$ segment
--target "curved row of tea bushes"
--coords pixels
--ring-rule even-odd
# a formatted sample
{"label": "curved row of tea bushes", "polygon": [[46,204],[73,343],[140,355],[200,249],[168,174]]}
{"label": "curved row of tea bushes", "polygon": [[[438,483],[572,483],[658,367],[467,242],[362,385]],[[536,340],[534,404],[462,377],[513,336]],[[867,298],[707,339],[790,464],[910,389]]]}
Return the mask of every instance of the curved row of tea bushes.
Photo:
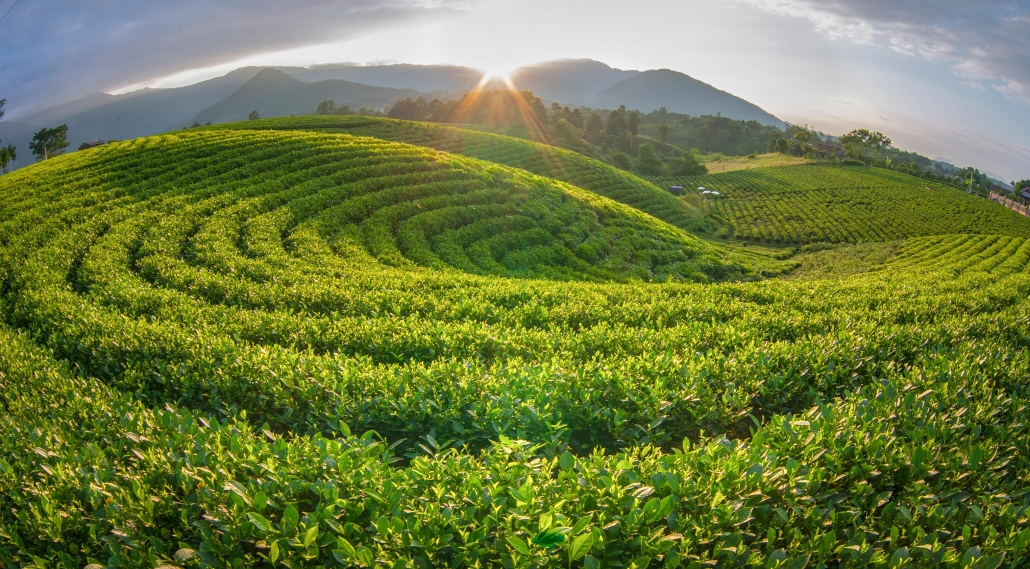
{"label": "curved row of tea bushes", "polygon": [[209,128],[234,128],[287,130],[298,129],[348,133],[426,147],[519,168],[540,175],[566,182],[636,208],[681,229],[697,233],[712,233],[715,225],[697,208],[671,195],[666,191],[631,174],[566,149],[501,135],[435,124],[359,116],[309,116],[296,118],[259,120]]}
{"label": "curved row of tea bushes", "polygon": [[720,192],[721,196],[706,201],[709,215],[722,223],[724,236],[771,243],[800,244],[817,242],[848,243],[886,241],[918,236],[949,234],[991,234],[1030,237],[1030,219],[977,196],[895,172],[861,167],[845,167],[822,165],[799,166],[752,169],[672,181],[691,188],[703,187]]}
{"label": "curved row of tea bushes", "polygon": [[[16,567],[384,566],[791,567],[858,564],[999,567],[1027,562],[1030,469],[1028,385],[1030,256],[1024,239],[1001,236],[940,236],[906,240],[878,271],[841,280],[722,283],[646,282],[634,272],[646,266],[648,279],[681,275],[748,274],[719,249],[639,212],[576,188],[515,170],[415,147],[326,132],[206,130],[141,139],[52,160],[0,177],[0,564]],[[606,253],[589,259],[570,246],[597,237]],[[554,254],[561,243],[582,263]]]}

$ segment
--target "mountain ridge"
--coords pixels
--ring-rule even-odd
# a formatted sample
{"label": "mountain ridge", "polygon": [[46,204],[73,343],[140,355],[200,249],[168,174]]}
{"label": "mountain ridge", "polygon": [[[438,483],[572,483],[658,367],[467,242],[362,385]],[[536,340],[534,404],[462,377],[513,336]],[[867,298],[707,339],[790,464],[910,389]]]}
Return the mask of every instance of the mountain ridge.
{"label": "mountain ridge", "polygon": [[[333,99],[339,106],[383,108],[402,98],[423,96],[445,100],[460,96],[480,82],[484,73],[471,68],[453,65],[396,64],[365,66],[346,64],[326,64],[306,68],[285,66],[241,67],[221,76],[186,86],[173,88],[147,88],[123,94],[91,93],[12,121],[0,121],[0,138],[22,150],[14,169],[33,162],[28,146],[32,131],[67,123],[72,150],[88,139],[123,140],[169,131],[199,123],[244,120],[252,109],[264,117],[312,113],[321,100]],[[511,74],[517,88],[531,90],[542,99],[568,105],[612,109],[622,106],[647,112],[663,107],[689,115],[718,114],[735,119],[754,120],[783,128],[785,123],[754,104],[673,70],[621,70],[592,59],[560,59],[521,67]]]}

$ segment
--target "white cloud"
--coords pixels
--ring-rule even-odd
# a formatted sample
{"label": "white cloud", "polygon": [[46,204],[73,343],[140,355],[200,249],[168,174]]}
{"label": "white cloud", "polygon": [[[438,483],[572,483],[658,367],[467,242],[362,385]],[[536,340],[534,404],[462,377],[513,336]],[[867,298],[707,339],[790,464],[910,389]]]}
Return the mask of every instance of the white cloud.
{"label": "white cloud", "polygon": [[1027,29],[1030,18],[1030,5],[1024,0],[931,0],[920,2],[896,0],[738,0],[771,13],[808,19],[818,31],[830,37],[868,45],[881,45],[901,54],[950,65],[954,73],[966,82],[989,87],[1009,98],[1030,105],[1030,34]]}

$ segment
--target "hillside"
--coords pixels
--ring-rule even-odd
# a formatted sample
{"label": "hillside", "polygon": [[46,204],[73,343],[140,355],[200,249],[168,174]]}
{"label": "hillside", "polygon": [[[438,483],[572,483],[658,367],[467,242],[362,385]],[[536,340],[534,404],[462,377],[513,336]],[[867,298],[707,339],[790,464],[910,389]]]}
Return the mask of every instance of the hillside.
{"label": "hillside", "polygon": [[515,167],[572,184],[633,207],[679,228],[698,233],[709,233],[715,228],[696,208],[636,176],[564,149],[500,135],[435,124],[368,117],[344,116],[340,117],[309,117],[249,122],[245,125],[234,125],[229,128],[280,129],[318,129],[332,132],[340,131],[422,146]]}
{"label": "hillside", "polygon": [[700,187],[720,192],[721,196],[706,201],[707,210],[713,219],[723,224],[722,235],[767,242],[797,244],[817,242],[850,243],[893,240],[908,237],[945,234],[993,234],[1030,237],[1030,219],[983,198],[946,186],[892,171],[862,167],[810,164],[806,165],[749,169],[705,176],[667,179],[664,183],[682,185],[695,191]]}
{"label": "hillside", "polygon": [[[637,184],[597,163],[503,137],[428,125],[341,117],[301,117],[178,131],[62,156],[0,177],[0,487],[0,566],[143,567],[349,566],[485,567],[916,566],[994,567],[1025,565],[1030,539],[1025,513],[1030,504],[1030,330],[1030,240],[1015,226],[997,236],[992,225],[966,221],[970,235],[944,234],[898,239],[871,270],[848,276],[730,282],[748,274],[731,246],[706,241],[604,194]],[[803,166],[729,173],[811,189],[867,187],[876,171]],[[790,259],[766,259],[770,266],[794,266]],[[538,174],[566,172],[571,183]]]}
{"label": "hillside", "polygon": [[617,108],[621,105],[647,113],[664,107],[671,112],[688,114],[693,116],[706,115],[719,115],[738,120],[753,120],[763,124],[786,128],[784,122],[753,104],[681,73],[665,69],[642,72],[612,86],[598,95],[595,105],[604,108]]}
{"label": "hillside", "polygon": [[631,78],[640,71],[615,69],[601,62],[587,59],[567,59],[541,63],[520,68],[511,73],[511,79],[518,88],[532,90],[537,96],[550,100],[570,104],[581,104],[594,106],[599,94],[619,82]]}

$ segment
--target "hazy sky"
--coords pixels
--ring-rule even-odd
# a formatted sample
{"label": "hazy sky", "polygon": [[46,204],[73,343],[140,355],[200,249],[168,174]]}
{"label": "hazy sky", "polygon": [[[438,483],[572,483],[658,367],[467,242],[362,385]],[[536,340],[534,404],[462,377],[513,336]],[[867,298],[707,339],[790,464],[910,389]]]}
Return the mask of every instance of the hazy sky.
{"label": "hazy sky", "polygon": [[[219,75],[241,65],[307,65],[342,61],[367,62],[453,63],[500,71],[535,62],[568,57],[593,58],[623,69],[671,68],[750,100],[783,119],[837,134],[862,126],[882,130],[893,138],[897,146],[995,172],[1007,180],[1030,177],[1030,1],[792,0],[454,0],[180,0],[169,4],[132,0],[22,0],[0,25],[0,97],[8,97],[9,119],[28,110],[93,91],[119,91],[138,86],[176,86]],[[0,0],[0,16],[15,2]]]}

